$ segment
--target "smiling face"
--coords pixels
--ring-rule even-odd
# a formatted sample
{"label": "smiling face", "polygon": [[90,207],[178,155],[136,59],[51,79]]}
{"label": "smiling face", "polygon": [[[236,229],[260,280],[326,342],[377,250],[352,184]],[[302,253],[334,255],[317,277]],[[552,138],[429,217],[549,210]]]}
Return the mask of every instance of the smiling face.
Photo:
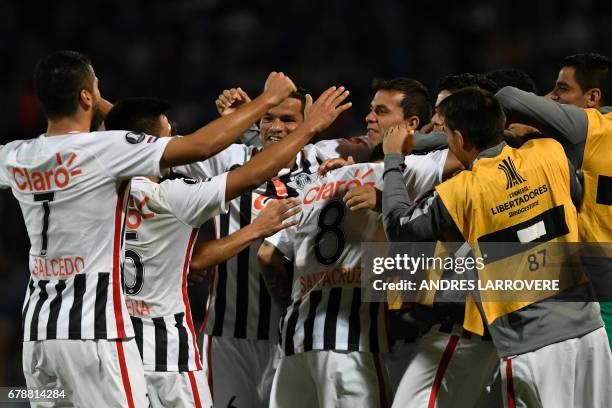
{"label": "smiling face", "polygon": [[260,121],[260,129],[263,147],[265,148],[271,144],[278,142],[295,130],[303,121],[302,106],[302,102],[298,99],[290,97],[280,104],[266,112]]}
{"label": "smiling face", "polygon": [[583,108],[588,108],[588,95],[585,89],[584,91],[575,79],[576,70],[575,67],[567,66],[561,69],[554,87],[550,94],[551,99],[563,104],[568,104],[577,106]]}
{"label": "smiling face", "polygon": [[370,105],[370,110],[365,119],[367,124],[367,135],[370,140],[375,140],[382,141],[382,137],[385,129],[399,124],[405,119],[403,110],[401,105],[405,95],[401,91],[395,90],[378,90],[374,96]]}

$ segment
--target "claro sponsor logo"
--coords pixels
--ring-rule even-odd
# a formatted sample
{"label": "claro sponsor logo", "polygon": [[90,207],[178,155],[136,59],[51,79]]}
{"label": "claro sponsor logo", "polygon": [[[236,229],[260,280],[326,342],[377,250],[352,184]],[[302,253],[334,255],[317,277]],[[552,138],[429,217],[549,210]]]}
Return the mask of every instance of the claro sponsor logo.
{"label": "claro sponsor logo", "polygon": [[79,169],[70,168],[77,157],[75,153],[72,153],[65,164],[63,159],[60,153],[56,153],[56,161],[59,167],[38,171],[34,171],[23,168],[15,167],[12,170],[12,176],[16,186],[19,190],[26,191],[34,191],[39,192],[66,188],[70,183],[72,179],[83,172]]}
{"label": "claro sponsor logo", "polygon": [[359,169],[357,169],[354,174],[355,179],[349,180],[340,180],[311,187],[305,192],[303,203],[306,204],[310,204],[316,201],[328,199],[335,196],[344,191],[347,191],[354,188],[366,185],[370,185],[374,186],[375,182],[367,182],[363,181],[374,171],[371,169],[367,170],[363,175],[359,176]]}

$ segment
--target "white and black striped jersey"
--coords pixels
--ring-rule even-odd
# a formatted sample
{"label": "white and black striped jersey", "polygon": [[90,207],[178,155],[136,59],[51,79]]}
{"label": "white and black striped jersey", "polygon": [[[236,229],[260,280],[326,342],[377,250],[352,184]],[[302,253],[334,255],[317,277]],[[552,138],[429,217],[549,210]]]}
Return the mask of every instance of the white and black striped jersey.
{"label": "white and black striped jersey", "polygon": [[282,231],[266,239],[294,263],[291,303],[281,321],[281,345],[285,356],[312,350],[337,350],[383,352],[388,350],[386,327],[386,304],[361,302],[361,242],[386,241],[380,214],[369,210],[352,212],[347,209],[342,199],[350,189],[365,185],[381,187],[383,164],[364,163],[345,167],[331,171],[323,178],[305,187],[301,192],[302,214],[299,225]]}
{"label": "white and black striped jersey", "polygon": [[[277,341],[280,312],[271,299],[259,270],[260,266],[257,260],[257,251],[263,240],[257,240],[239,254],[220,264],[212,278],[211,289],[203,325],[206,335]],[[351,154],[362,160],[370,154],[369,146],[361,137],[351,141],[341,140],[326,140],[313,145],[306,145],[296,158],[296,168],[292,171],[284,168],[275,180],[267,183],[257,189],[231,201],[228,213],[215,218],[216,237],[224,237],[249,224],[253,218],[257,216],[270,198],[298,197],[298,190],[311,179],[315,178],[320,163],[326,159],[339,157],[338,151],[347,148],[353,149]],[[193,178],[203,179],[230,170],[247,162],[259,150],[241,145],[234,145],[205,161],[174,169]]]}
{"label": "white and black striped jersey", "polygon": [[125,277],[126,303],[133,323],[136,340],[146,371],[190,371],[202,369],[198,351],[187,292],[187,278],[189,262],[198,230],[202,223],[225,210],[226,172],[203,183],[192,179],[165,180],[159,184],[142,177],[132,178],[126,224]]}
{"label": "white and black striped jersey", "polygon": [[29,262],[31,277],[23,308],[23,341],[50,339],[110,339],[132,337],[133,333],[122,289],[122,279],[124,216],[129,190],[129,178],[139,175],[160,175],[159,161],[169,140],[125,131],[111,131],[73,134],[49,137],[42,136],[32,140],[12,142],[0,149],[0,187],[10,187],[20,204],[31,244]]}

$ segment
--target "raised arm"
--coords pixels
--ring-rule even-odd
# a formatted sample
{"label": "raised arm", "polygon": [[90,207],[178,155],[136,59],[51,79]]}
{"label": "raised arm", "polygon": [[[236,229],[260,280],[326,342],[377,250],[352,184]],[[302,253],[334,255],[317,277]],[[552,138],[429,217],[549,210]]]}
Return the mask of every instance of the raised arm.
{"label": "raised arm", "polygon": [[269,109],[281,103],[290,93],[295,91],[296,87],[290,79],[282,73],[272,72],[267,79],[263,93],[252,101],[245,104],[231,113],[213,121],[189,135],[171,140],[165,150],[160,163],[161,169],[207,159],[225,148],[234,142],[255,122]]}
{"label": "raised arm", "polygon": [[563,105],[549,99],[511,87],[504,87],[495,95],[512,120],[535,127],[545,136],[558,138],[561,143],[568,142],[572,144],[579,144],[586,140],[588,128],[588,120],[584,110],[572,105]]}
{"label": "raised arm", "polygon": [[307,119],[294,131],[281,141],[272,145],[256,155],[243,166],[231,171],[228,175],[226,191],[226,197],[228,201],[240,195],[244,192],[256,188],[273,177],[296,156],[301,149],[316,134],[327,128],[342,112],[350,108],[351,103],[341,104],[348,96],[348,92],[343,88],[331,87],[322,94],[313,105],[309,97],[307,103],[312,105]]}
{"label": "raised arm", "polygon": [[411,146],[409,133],[400,126],[396,126],[386,131],[383,143],[383,149],[385,153],[385,166],[383,176],[384,186],[382,194],[382,207],[385,232],[390,241],[430,241],[439,239],[447,231],[457,232],[457,229],[450,215],[437,195],[432,196],[417,205],[411,201],[408,195],[402,174],[404,163],[404,156],[410,149],[406,146]]}

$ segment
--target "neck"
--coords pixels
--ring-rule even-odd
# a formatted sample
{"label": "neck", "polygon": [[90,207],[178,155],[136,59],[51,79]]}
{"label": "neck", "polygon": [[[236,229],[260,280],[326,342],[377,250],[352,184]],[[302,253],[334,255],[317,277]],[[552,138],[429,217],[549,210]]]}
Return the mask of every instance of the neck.
{"label": "neck", "polygon": [[67,134],[71,132],[76,132],[83,133],[90,132],[91,120],[87,118],[77,115],[68,116],[53,120],[49,119],[46,134],[46,136],[52,136],[63,135]]}

